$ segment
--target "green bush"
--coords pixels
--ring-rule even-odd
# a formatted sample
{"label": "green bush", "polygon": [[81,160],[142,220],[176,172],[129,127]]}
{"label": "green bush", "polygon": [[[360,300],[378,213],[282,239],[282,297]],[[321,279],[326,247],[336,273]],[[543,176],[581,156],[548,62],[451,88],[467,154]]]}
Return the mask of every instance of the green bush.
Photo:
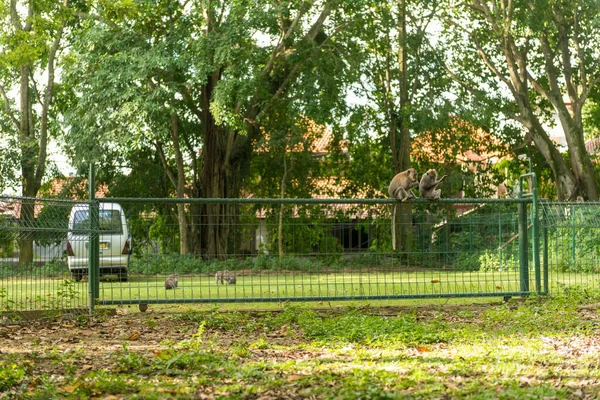
{"label": "green bush", "polygon": [[515,270],[519,268],[519,263],[517,259],[510,254],[502,254],[502,260],[500,256],[500,252],[495,251],[485,250],[479,257],[480,266],[482,271],[498,271]]}
{"label": "green bush", "polygon": [[5,278],[13,276],[46,277],[52,277],[69,275],[68,269],[65,263],[59,260],[52,260],[41,265],[33,264],[20,266],[12,264],[0,264],[0,278]]}
{"label": "green bush", "polygon": [[480,257],[476,254],[472,254],[464,252],[465,253],[459,253],[453,256],[452,261],[452,265],[454,269],[464,271],[476,271],[480,270],[481,266]]}

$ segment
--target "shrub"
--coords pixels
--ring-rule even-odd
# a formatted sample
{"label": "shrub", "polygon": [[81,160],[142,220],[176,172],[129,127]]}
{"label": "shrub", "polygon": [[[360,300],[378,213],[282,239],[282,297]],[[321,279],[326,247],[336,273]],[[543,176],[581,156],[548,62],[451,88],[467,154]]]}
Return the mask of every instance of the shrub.
{"label": "shrub", "polygon": [[500,252],[496,251],[485,250],[479,257],[480,266],[482,271],[496,271],[511,270],[515,270],[519,268],[519,264],[517,260],[510,254],[502,254],[502,258],[501,260]]}
{"label": "shrub", "polygon": [[467,253],[459,253],[454,256],[452,260],[452,265],[454,269],[464,271],[477,271],[481,269],[481,264],[479,255]]}

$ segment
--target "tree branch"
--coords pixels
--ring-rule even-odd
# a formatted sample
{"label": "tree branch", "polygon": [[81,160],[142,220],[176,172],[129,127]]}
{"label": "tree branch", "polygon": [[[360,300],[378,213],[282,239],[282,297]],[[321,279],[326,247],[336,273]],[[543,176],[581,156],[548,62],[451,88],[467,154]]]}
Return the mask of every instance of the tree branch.
{"label": "tree branch", "polygon": [[274,65],[276,59],[285,46],[285,42],[289,39],[295,30],[298,25],[301,18],[308,10],[312,6],[312,2],[306,2],[300,9],[291,25],[280,39],[277,45],[273,51],[271,56],[263,68],[261,75],[264,77],[271,71]]}
{"label": "tree branch", "polygon": [[0,91],[3,97],[4,101],[5,111],[13,122],[18,130],[20,125],[19,126],[19,121],[16,117],[12,110],[10,109],[10,105],[9,100],[4,87],[1,83],[0,86]]}
{"label": "tree branch", "polygon": [[48,114],[53,95],[55,76],[55,62],[56,56],[62,37],[64,26],[64,21],[57,33],[57,35],[51,48],[48,57],[48,78],[43,101],[41,118],[40,141],[40,154],[39,154],[35,177],[39,183],[43,177],[45,170],[47,151],[48,127]]}
{"label": "tree branch", "polygon": [[169,165],[163,150],[162,144],[157,140],[154,143],[166,173],[167,173],[167,176],[175,188],[177,188],[177,178],[174,173],[172,169]]}

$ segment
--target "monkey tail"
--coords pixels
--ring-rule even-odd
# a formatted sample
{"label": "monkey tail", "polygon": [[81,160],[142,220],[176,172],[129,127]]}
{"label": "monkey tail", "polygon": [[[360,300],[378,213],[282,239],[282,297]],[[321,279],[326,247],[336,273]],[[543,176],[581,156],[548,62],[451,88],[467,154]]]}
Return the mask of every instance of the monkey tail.
{"label": "monkey tail", "polygon": [[392,249],[395,250],[396,248],[396,227],[395,220],[397,204],[393,204],[392,207],[391,229],[392,243]]}

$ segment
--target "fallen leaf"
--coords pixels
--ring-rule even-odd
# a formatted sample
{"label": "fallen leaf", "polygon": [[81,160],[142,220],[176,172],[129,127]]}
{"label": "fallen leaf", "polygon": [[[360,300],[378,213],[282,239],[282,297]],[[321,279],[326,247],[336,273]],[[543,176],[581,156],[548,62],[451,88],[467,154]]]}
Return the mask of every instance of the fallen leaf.
{"label": "fallen leaf", "polygon": [[432,281],[431,279],[431,283],[438,283],[441,281],[437,279],[433,279]]}
{"label": "fallen leaf", "polygon": [[62,386],[61,389],[69,393],[73,393],[79,386],[79,384],[74,384],[76,385],[70,385]]}
{"label": "fallen leaf", "polygon": [[418,346],[416,347],[417,351],[422,352],[427,352],[431,350],[425,346]]}
{"label": "fallen leaf", "polygon": [[129,338],[127,339],[130,340],[137,340],[140,336],[140,334],[136,332],[136,333],[131,334]]}
{"label": "fallen leaf", "polygon": [[292,374],[288,376],[287,380],[290,381],[294,381],[302,379],[307,375],[296,374]]}
{"label": "fallen leaf", "polygon": [[159,387],[156,391],[160,393],[166,393],[173,394],[177,394],[177,390],[173,389],[164,388]]}
{"label": "fallen leaf", "polygon": [[496,289],[500,290],[503,288],[500,286],[496,286]]}

